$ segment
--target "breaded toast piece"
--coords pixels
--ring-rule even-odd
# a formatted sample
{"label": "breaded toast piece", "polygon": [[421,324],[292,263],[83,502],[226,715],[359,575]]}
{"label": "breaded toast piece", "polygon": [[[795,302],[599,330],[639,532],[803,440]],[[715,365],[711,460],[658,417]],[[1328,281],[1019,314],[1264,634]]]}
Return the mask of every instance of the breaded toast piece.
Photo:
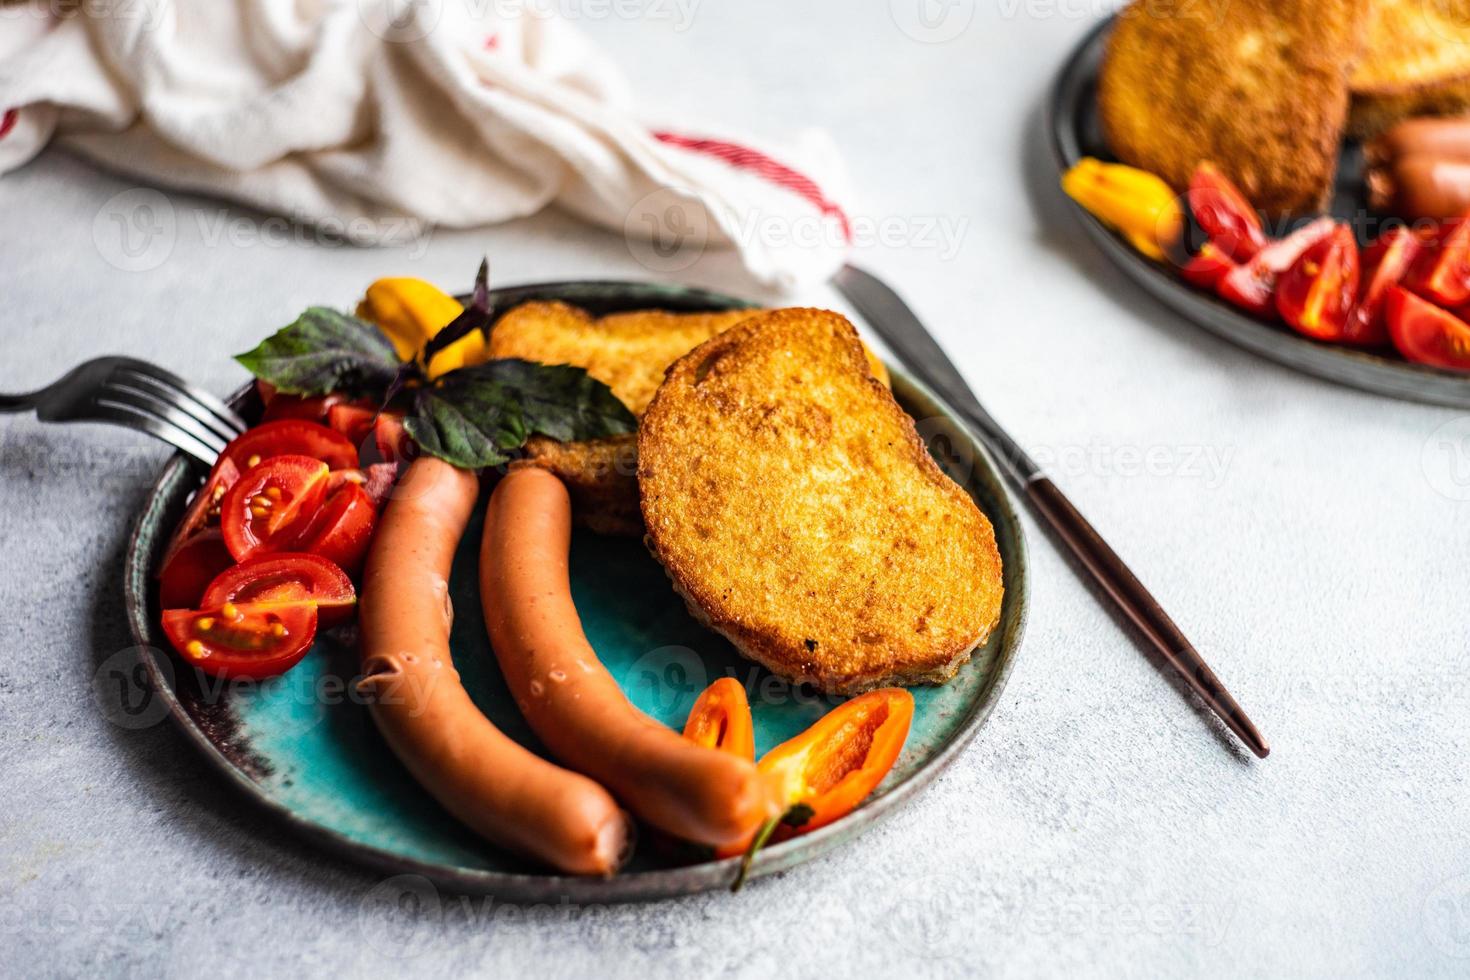
{"label": "breaded toast piece", "polygon": [[[566,363],[586,368],[591,376],[605,382],[635,415],[641,415],[674,360],[706,340],[758,311],[751,309],[704,313],[678,313],[656,310],[626,312],[595,318],[582,309],[559,302],[531,302],[512,309],[499,320],[490,336],[491,357],[518,357],[543,363]],[[636,479],[636,436],[629,435],[579,443],[563,443],[544,437],[533,437],[526,445],[526,465],[538,465],[556,474],[568,485],[577,522],[598,533],[635,536],[643,533]],[[869,352],[870,367],[885,385],[889,382],[885,365]]]}
{"label": "breaded toast piece", "polygon": [[1099,80],[1098,100],[1105,138],[1120,161],[1155,173],[1182,192],[1199,161],[1212,160],[1257,208],[1272,216],[1319,211],[1325,206],[1332,188],[1348,106],[1348,78],[1361,38],[1360,0],[1177,0],[1164,5],[1152,0],[1137,0],[1119,15],[1107,45]]}
{"label": "breaded toast piece", "polygon": [[1352,98],[1348,127],[1349,134],[1360,139],[1370,139],[1403,119],[1416,116],[1457,114],[1470,110],[1470,0],[1372,0],[1367,12],[1363,52],[1349,80]]}
{"label": "breaded toast piece", "polygon": [[[669,364],[701,342],[751,315],[753,309],[708,313],[675,313],[657,310],[626,312],[595,318],[582,309],[559,302],[529,302],[510,310],[497,322],[490,336],[490,355],[495,358],[516,357],[543,363],[568,363],[585,368],[591,376],[606,383],[635,415],[640,415],[653,396]],[[579,443],[562,443],[539,435],[527,441],[525,462],[515,465],[536,465],[552,471],[567,484],[577,522],[598,533],[634,536],[643,533],[636,478],[636,436],[631,434]]]}
{"label": "breaded toast piece", "polygon": [[857,332],[840,314],[812,308],[764,312],[702,344],[673,364],[640,424],[638,477],[648,544],[697,618],[730,639],[742,653],[781,676],[835,693],[853,693],[889,684],[940,683],[951,678],[998,622],[1003,591],[1000,559],[991,525],[968,494],[938,469],[909,417],[868,369]]}

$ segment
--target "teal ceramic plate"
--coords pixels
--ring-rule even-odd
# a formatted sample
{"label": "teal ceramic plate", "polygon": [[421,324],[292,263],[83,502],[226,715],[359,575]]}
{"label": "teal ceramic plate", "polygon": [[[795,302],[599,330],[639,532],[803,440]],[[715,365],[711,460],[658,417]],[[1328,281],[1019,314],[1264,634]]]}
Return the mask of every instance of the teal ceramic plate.
{"label": "teal ceramic plate", "polygon": [[[421,874],[443,887],[519,901],[608,902],[662,897],[727,886],[737,860],[711,861],[645,833],[632,865],[614,879],[598,880],[555,875],[490,845],[458,824],[415,784],[379,737],[367,712],[350,692],[358,668],[355,650],[342,638],[323,638],[296,669],[264,683],[223,685],[180,665],[160,633],[155,575],[164,545],[200,475],[180,456],[166,466],[138,521],[126,560],[125,585],[130,623],[152,683],[187,737],[242,791],[302,833],[338,851],[389,872]],[[745,685],[753,706],[758,754],[804,729],[834,703],[814,692],[794,687],[740,658],[724,640],[693,621],[640,541],[576,534],[571,553],[573,593],[589,640],[632,700],[651,715],[680,729],[699,690],[719,676],[732,675]],[[893,389],[943,466],[969,491],[994,524],[1004,567],[1005,597],[1000,625],[957,677],[942,687],[913,689],[918,707],[904,752],[880,789],[850,816],[812,833],[766,849],[752,871],[761,876],[810,860],[857,835],[925,786],[976,734],[1000,695],[1021,639],[1027,601],[1026,558],[1021,529],[993,463],[931,392],[896,371]],[[452,639],[454,661],[477,704],[503,731],[539,750],[504,686],[485,636],[476,581],[479,522],[467,529],[450,584],[456,613]],[[633,308],[718,309],[751,305],[732,298],[680,287],[606,282],[549,284],[497,290],[500,309],[530,298],[561,299],[600,313]],[[247,418],[252,408],[249,389],[237,398]]]}

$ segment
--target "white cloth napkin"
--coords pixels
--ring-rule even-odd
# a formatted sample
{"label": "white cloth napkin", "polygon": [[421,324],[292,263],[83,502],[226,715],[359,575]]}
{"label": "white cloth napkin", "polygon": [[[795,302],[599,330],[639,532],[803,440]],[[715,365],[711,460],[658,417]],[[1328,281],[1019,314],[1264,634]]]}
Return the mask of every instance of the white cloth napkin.
{"label": "white cloth napkin", "polygon": [[648,126],[634,110],[623,76],[578,30],[533,0],[248,0],[177,3],[172,0],[82,0],[79,13],[59,17],[55,0],[29,0],[0,7],[0,174],[20,167],[53,139],[111,168],[159,185],[222,196],[314,225],[330,222],[360,244],[384,240],[388,229],[479,226],[531,214],[552,203],[627,237],[629,250],[655,274],[691,266],[706,247],[734,247],[756,280],[782,290],[825,279],[841,264],[848,236],[846,219],[836,202],[842,171],[830,139],[810,131],[780,150]]}

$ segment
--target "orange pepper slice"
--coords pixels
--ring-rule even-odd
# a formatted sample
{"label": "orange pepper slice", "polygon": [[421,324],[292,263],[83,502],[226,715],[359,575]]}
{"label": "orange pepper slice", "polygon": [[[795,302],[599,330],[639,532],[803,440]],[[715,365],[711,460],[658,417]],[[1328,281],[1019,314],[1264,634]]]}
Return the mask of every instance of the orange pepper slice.
{"label": "orange pepper slice", "polygon": [[714,682],[702,692],[692,708],[683,731],[684,737],[700,745],[731,753],[753,761],[755,757],[755,747],[752,715],[744,687],[732,677],[724,677]]}
{"label": "orange pepper slice", "polygon": [[851,812],[873,791],[892,768],[906,740],[914,711],[913,695],[901,688],[885,688],[863,694],[837,707],[799,735],[774,748],[762,758],[757,767],[771,779],[782,802],[783,815],[766,823],[744,847],[719,850],[720,857],[743,851],[746,856],[732,890],[741,888],[755,854],[777,830],[790,837],[826,826]]}

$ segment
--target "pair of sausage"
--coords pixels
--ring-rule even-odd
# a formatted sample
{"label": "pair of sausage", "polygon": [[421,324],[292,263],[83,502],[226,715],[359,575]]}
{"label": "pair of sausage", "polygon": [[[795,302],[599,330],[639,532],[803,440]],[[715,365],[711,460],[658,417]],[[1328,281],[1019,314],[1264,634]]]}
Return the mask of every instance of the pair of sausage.
{"label": "pair of sausage", "polygon": [[517,469],[500,481],[490,501],[481,551],[481,594],[492,645],[514,696],[539,738],[576,773],[546,761],[505,736],[476,708],[461,684],[449,653],[451,610],[447,584],[453,557],[478,495],[477,477],[429,456],[412,463],[383,514],[368,557],[359,599],[364,673],[358,687],[370,700],[372,716],[389,745],[424,788],[462,822],[491,841],[573,874],[611,875],[631,853],[632,825],[608,789],[650,825],[713,847],[742,839],[773,813],[776,801],[750,761],[695,745],[639,711],[627,700],[587,642],[570,595],[567,562],[570,537],[570,500],[558,478],[538,468]]}
{"label": "pair of sausage", "polygon": [[1458,217],[1470,208],[1470,118],[1417,118],[1401,122],[1364,146],[1369,204],[1375,209],[1408,219],[1444,219]]}

